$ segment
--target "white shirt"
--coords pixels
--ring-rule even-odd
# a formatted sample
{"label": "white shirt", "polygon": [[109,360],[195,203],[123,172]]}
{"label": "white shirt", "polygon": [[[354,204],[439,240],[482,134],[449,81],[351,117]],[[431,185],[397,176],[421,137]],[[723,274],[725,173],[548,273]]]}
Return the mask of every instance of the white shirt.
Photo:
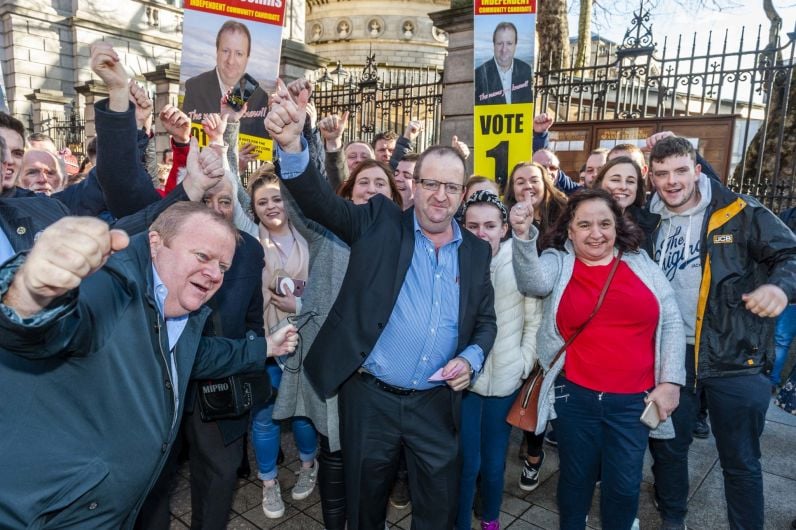
{"label": "white shirt", "polygon": [[506,104],[511,104],[512,88],[513,59],[510,67],[507,71],[503,71],[497,63],[497,60],[496,63],[498,72],[502,85]]}

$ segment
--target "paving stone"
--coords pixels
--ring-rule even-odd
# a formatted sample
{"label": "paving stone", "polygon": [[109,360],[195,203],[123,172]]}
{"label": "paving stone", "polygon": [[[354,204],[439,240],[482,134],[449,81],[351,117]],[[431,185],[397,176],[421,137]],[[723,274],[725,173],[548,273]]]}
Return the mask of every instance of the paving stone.
{"label": "paving stone", "polygon": [[258,527],[248,520],[241,516],[238,516],[231,518],[227,525],[227,530],[258,530]]}
{"label": "paving stone", "polygon": [[[689,503],[689,512],[686,521],[689,528],[710,530],[717,528],[728,528],[729,524],[727,520],[723,478],[720,467],[716,466],[711,472],[696,494]],[[765,526],[766,530],[780,530],[788,528],[795,515],[793,508],[796,504],[796,488],[793,480],[763,472],[764,488],[764,498]]]}
{"label": "paving stone", "polygon": [[[793,441],[796,436],[796,427],[776,422],[767,422],[761,440],[762,466],[763,471],[789,479],[796,480],[796,455],[793,451],[796,447]],[[782,441],[791,440],[789,444]],[[796,517],[796,509],[793,516]]]}
{"label": "paving stone", "polygon": [[172,518],[170,522],[170,530],[183,530],[188,528],[190,527],[177,518]]}
{"label": "paving stone", "polygon": [[260,505],[242,514],[244,518],[260,529],[269,529],[274,528],[283,523],[298,513],[295,507],[286,504],[285,514],[282,518],[276,519],[272,519],[266,518],[261,506]]}
{"label": "paving stone", "polygon": [[550,530],[558,530],[559,526],[559,516],[557,512],[547,509],[537,505],[533,505],[531,508],[521,515],[520,519],[510,528],[515,528],[520,521],[533,525],[526,528],[540,528]]}
{"label": "paving stone", "polygon": [[232,504],[232,510],[239,514],[243,514],[256,507],[260,509],[262,502],[262,487],[251,483],[249,483],[235,491]]}
{"label": "paving stone", "polygon": [[[191,512],[191,495],[190,488],[183,488],[183,489],[173,492],[170,497],[169,509],[171,514],[175,517],[181,517]],[[186,519],[190,521],[190,516]]]}
{"label": "paving stone", "polygon": [[304,530],[323,530],[324,526],[307,515],[302,513],[300,513],[275,527],[275,528],[289,530],[287,529]]}

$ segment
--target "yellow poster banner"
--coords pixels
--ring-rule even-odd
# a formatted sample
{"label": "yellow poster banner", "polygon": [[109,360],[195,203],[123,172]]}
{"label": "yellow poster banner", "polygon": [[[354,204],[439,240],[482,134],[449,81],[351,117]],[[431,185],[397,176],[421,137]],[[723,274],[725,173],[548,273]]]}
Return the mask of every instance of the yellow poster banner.
{"label": "yellow poster banner", "polygon": [[[238,137],[238,147],[239,149],[249,143],[255,146],[258,161],[273,161],[273,140],[248,134],[240,133]],[[203,148],[209,144],[209,140],[200,123],[192,122],[191,127],[191,135],[197,138],[199,146]]]}
{"label": "yellow poster banner", "polygon": [[517,163],[530,160],[532,155],[533,113],[533,103],[516,104],[478,105],[474,107],[474,144],[478,147],[474,151],[474,162],[475,174],[492,177],[501,185],[505,183],[511,170]]}

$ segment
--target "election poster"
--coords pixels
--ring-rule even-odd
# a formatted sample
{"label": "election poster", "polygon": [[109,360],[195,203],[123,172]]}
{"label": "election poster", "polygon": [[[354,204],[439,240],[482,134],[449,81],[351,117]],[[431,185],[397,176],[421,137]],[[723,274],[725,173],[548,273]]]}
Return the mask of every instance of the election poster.
{"label": "election poster", "polygon": [[241,111],[239,145],[254,144],[259,160],[271,160],[273,156],[273,145],[265,130],[264,121],[267,110],[268,94],[274,91],[278,75],[282,33],[286,0],[185,0],[184,7],[182,61],[180,75],[180,108],[191,118],[193,135],[199,139],[201,146],[207,143],[200,124],[205,114],[219,113],[221,97],[226,94],[233,109]]}
{"label": "election poster", "polygon": [[536,0],[474,0],[474,169],[476,174],[494,178],[502,189],[513,166],[520,162],[530,160],[532,155],[533,113],[533,76],[536,6]]}

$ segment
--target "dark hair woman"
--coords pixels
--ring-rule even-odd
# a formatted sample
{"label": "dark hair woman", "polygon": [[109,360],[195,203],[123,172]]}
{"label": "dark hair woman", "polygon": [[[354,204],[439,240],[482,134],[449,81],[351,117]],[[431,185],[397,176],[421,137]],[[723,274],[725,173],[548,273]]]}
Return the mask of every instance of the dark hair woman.
{"label": "dark hair woman", "polygon": [[[552,418],[557,435],[560,463],[558,494],[561,529],[584,529],[596,481],[601,472],[601,508],[603,528],[630,530],[637,512],[644,454],[648,437],[673,438],[674,430],[667,418],[679,403],[680,385],[684,384],[685,333],[673,290],[664,275],[646,253],[639,252],[640,230],[622,215],[621,208],[606,190],[588,188],[575,193],[546,237],[549,248],[539,256],[536,251],[537,230],[532,224],[533,213],[527,202],[519,203],[511,210],[511,223],[514,230],[514,269],[518,287],[527,295],[547,297],[544,317],[537,338],[537,351],[545,373],[539,404],[538,432],[543,431],[547,420]],[[649,401],[663,422],[654,431],[639,420]],[[607,283],[604,299],[598,307],[598,299]],[[556,357],[570,338],[572,342]]]}
{"label": "dark hair woman", "polygon": [[546,233],[559,216],[567,202],[567,197],[559,190],[555,186],[546,168],[540,164],[532,161],[519,163],[515,165],[506,183],[504,191],[504,202],[509,211],[517,202],[528,201],[533,205],[534,215],[533,222],[542,234]]}
{"label": "dark hair woman", "polygon": [[640,247],[652,257],[653,248],[651,235],[660,221],[660,216],[643,208],[646,197],[645,179],[641,168],[635,160],[627,156],[619,156],[611,159],[601,169],[593,184],[593,187],[605,190],[610,193],[620,207],[626,217],[633,220],[641,229],[644,235]]}

